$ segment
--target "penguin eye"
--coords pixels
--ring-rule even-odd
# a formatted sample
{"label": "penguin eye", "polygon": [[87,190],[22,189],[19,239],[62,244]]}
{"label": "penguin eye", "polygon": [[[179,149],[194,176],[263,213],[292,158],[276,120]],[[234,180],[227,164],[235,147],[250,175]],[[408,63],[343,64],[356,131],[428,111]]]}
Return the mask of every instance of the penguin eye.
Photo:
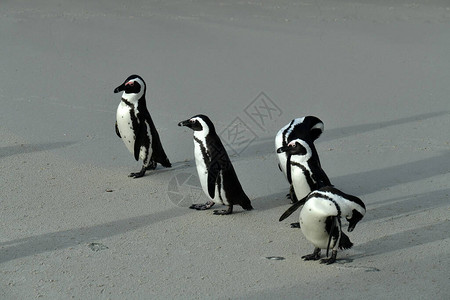
{"label": "penguin eye", "polygon": [[194,120],[190,120],[189,119],[190,123],[195,123],[195,121]]}
{"label": "penguin eye", "polygon": [[134,86],[134,82],[132,81],[129,82],[124,85]]}

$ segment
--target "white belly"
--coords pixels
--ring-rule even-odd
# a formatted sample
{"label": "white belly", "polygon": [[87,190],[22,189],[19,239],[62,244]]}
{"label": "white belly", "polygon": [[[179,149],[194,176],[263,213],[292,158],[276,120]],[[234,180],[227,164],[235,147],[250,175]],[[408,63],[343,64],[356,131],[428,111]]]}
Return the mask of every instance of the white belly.
{"label": "white belly", "polygon": [[[331,203],[331,201],[318,200],[313,198],[307,201],[301,211],[299,219],[301,229],[305,237],[317,248],[326,249],[328,244],[329,235],[326,231],[325,226],[325,222],[328,217],[337,215],[337,210],[334,204]],[[330,247],[334,247],[333,241],[331,242]]]}
{"label": "white belly", "polygon": [[[325,229],[325,218],[315,215],[308,211],[307,207],[303,207],[301,211],[299,220],[301,229],[306,239],[312,243],[316,248],[326,249],[327,247],[329,236]],[[332,248],[335,245],[331,245]]]}
{"label": "white belly", "polygon": [[[121,102],[118,107],[116,115],[117,124],[120,135],[128,150],[134,155],[134,149],[136,138],[133,128],[131,117],[131,108],[127,105]],[[139,157],[144,163],[147,166],[150,160],[152,153],[152,149],[151,144],[152,142],[149,125],[145,122],[146,128],[149,139],[150,139],[149,144],[144,147],[143,144],[140,148]]]}
{"label": "white belly", "polygon": [[[295,126],[302,123],[304,121],[304,117],[300,117],[302,118],[297,118],[293,120],[292,124],[290,123],[289,123],[280,129],[277,133],[275,139],[275,153],[278,148],[279,148],[283,146],[283,132],[285,132],[286,130],[285,137],[285,143],[288,143],[290,134],[291,134],[294,129]],[[279,165],[282,171],[286,178],[287,180],[287,172],[286,168],[287,158],[287,154],[285,153],[277,153],[277,156],[279,161]]]}
{"label": "white belly", "polygon": [[121,137],[127,148],[130,152],[134,154],[134,146],[136,138],[132,127],[132,123],[130,113],[131,108],[122,102],[121,102],[118,107],[116,115],[117,124]]}
{"label": "white belly", "polygon": [[[287,158],[286,153],[277,153],[277,156],[279,161],[279,165],[282,171],[286,178],[287,180],[287,175],[286,168]],[[286,126],[284,127],[283,127],[277,135],[275,139],[275,151],[283,145],[282,140],[282,133]]]}
{"label": "white belly", "polygon": [[[216,183],[215,188],[214,198],[210,198],[208,190],[208,171],[202,155],[201,149],[197,142],[194,141],[194,155],[198,174],[201,185],[204,192],[208,198],[218,204],[223,204],[227,205],[229,204],[226,198],[225,192],[222,184],[220,192],[221,198],[219,195],[219,189]],[[222,173],[220,172],[219,176],[222,176]]]}
{"label": "white belly", "polygon": [[294,190],[298,200],[302,199],[303,198],[308,195],[311,191],[311,189],[303,172],[300,168],[295,166],[291,166],[291,172],[292,184],[294,188]]}

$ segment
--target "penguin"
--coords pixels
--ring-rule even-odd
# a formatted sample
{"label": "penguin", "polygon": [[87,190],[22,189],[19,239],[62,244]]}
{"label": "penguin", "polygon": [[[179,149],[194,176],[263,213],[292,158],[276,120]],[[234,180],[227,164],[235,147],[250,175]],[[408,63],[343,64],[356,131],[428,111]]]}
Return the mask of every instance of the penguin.
{"label": "penguin", "polygon": [[286,145],[277,149],[277,153],[282,153],[286,154],[286,176],[293,188],[293,194],[291,188],[291,198],[295,204],[296,199],[302,199],[312,191],[325,186],[330,186],[331,182],[321,166],[318,154],[313,142],[309,138],[304,139],[298,138],[293,140]]}
{"label": "penguin", "polygon": [[[282,147],[286,147],[292,140],[301,138],[311,144],[313,144],[315,140],[319,138],[323,132],[324,128],[323,122],[318,118],[314,116],[306,116],[294,119],[289,123],[280,129],[276,135],[275,140],[275,150],[277,151],[277,156],[279,161],[278,166],[280,170],[284,174],[290,185],[290,189],[287,198],[290,198],[293,204],[297,201],[292,184],[292,180],[288,174],[288,154],[285,152],[278,152],[277,150]],[[320,167],[320,162],[317,155],[317,161]]]}
{"label": "penguin", "polygon": [[121,101],[117,109],[115,128],[116,133],[123,141],[130,152],[133,153],[137,162],[140,158],[143,162],[143,167],[139,172],[130,174],[129,177],[136,178],[144,176],[146,170],[154,170],[158,163],[167,168],[172,166],[164,151],[158,133],[146,106],[146,85],[142,77],[135,75],[131,75],[119,86],[114,89],[114,93],[123,92]]}
{"label": "penguin", "polygon": [[185,121],[179,122],[178,126],[185,126],[191,128],[194,132],[193,136],[194,142],[194,151],[196,166],[200,182],[203,190],[210,200],[205,204],[194,204],[189,208],[199,210],[205,210],[210,208],[216,203],[228,206],[227,210],[214,210],[214,214],[219,215],[227,215],[233,213],[233,205],[239,205],[246,210],[253,210],[250,200],[243,190],[227,153],[219,137],[211,120],[206,115],[197,115]]}
{"label": "penguin", "polygon": [[[358,222],[362,219],[366,212],[366,208],[362,200],[355,196],[347,194],[332,186],[327,186],[311,192],[308,196],[298,201],[304,204],[299,217],[302,233],[315,247],[313,253],[301,257],[305,260],[319,260],[321,249],[327,249],[326,254],[327,258],[322,259],[320,263],[331,264],[336,261],[337,253],[337,249],[350,249],[353,245],[348,236],[342,231],[341,218],[345,217],[348,222],[348,232],[352,232]],[[279,221],[283,220],[293,213],[299,206],[296,202],[280,217]],[[329,250],[332,249],[331,255],[328,259]]]}

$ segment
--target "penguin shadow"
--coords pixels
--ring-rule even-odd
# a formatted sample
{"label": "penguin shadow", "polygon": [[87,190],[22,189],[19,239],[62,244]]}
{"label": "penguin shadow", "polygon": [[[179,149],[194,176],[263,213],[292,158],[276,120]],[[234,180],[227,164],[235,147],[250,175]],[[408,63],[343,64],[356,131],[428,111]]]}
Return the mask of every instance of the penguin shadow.
{"label": "penguin shadow", "polygon": [[259,137],[249,145],[244,148],[236,148],[231,147],[228,143],[223,143],[232,162],[237,161],[244,159],[275,154],[275,135],[272,137]]}
{"label": "penguin shadow", "polygon": [[[85,244],[87,249],[88,244],[106,238],[131,231],[160,222],[181,216],[191,212],[191,210],[175,207],[164,211],[128,218],[88,227],[84,227],[49,233],[3,242],[0,242],[0,264],[8,261],[47,252],[74,247]],[[105,245],[110,248],[113,248],[113,245]]]}
{"label": "penguin shadow", "polygon": [[352,249],[362,253],[352,255],[352,259],[357,259],[379,255],[385,255],[388,253],[400,250],[445,240],[448,239],[448,228],[450,228],[450,220],[446,220],[439,223],[396,233],[378,238],[365,243],[357,244]]}
{"label": "penguin shadow", "polygon": [[[315,142],[317,144],[343,138],[354,135],[408,123],[412,123],[446,115],[450,113],[450,111],[440,111],[438,112],[434,112],[421,114],[389,121],[385,121],[376,123],[372,123],[362,124],[338,128],[327,129],[325,120],[325,130],[321,137]],[[237,161],[244,158],[274,154],[275,140],[275,135],[277,131],[273,131],[273,136],[267,137],[258,137],[249,145],[247,147],[234,149],[224,142],[224,144],[231,159]]]}
{"label": "penguin shadow", "polygon": [[169,168],[164,167],[159,164],[158,164],[156,169],[155,170],[147,171],[150,172],[143,177],[151,176],[155,174],[161,174],[173,172],[177,172],[185,170],[194,169],[193,171],[195,171],[195,161],[193,160],[187,160],[183,161],[173,162],[171,167]]}
{"label": "penguin shadow", "polygon": [[41,144],[21,144],[12,146],[0,147],[0,158],[4,158],[10,156],[23,154],[37,152],[50,150],[54,149],[67,147],[76,143],[77,142],[71,141],[73,142],[56,142]]}
{"label": "penguin shadow", "polygon": [[[253,206],[256,211],[262,211],[269,210],[281,207],[285,207],[286,209],[292,205],[292,204],[289,199],[286,198],[286,195],[289,189],[288,185],[285,192],[274,193],[274,194],[262,196],[255,198],[251,199],[252,203]],[[277,219],[281,216],[284,211],[280,210],[280,214],[277,218]]]}
{"label": "penguin shadow", "polygon": [[415,181],[423,180],[435,176],[449,174],[448,166],[445,162],[450,161],[450,151],[444,151],[441,155],[412,162],[370,171],[355,173],[347,175],[334,177],[331,178],[333,184],[339,187],[343,187],[351,185],[358,188],[351,188],[347,190],[357,190],[358,194],[369,194],[388,188]]}
{"label": "penguin shadow", "polygon": [[[142,178],[144,178],[156,176],[165,174],[169,174],[174,173],[173,177],[180,173],[184,172],[189,173],[196,174],[195,165],[195,164],[194,160],[184,160],[186,161],[182,161],[174,162],[172,163],[172,167],[168,168],[164,167],[159,164],[157,165],[156,169],[147,171],[143,177],[136,179],[138,180]],[[130,179],[134,179],[136,178],[132,178]],[[138,166],[138,164],[135,165]]]}
{"label": "penguin shadow", "polygon": [[[364,253],[352,255],[352,259],[377,255],[391,252],[416,246],[447,239],[450,226],[450,220],[445,220],[441,222],[416,229],[407,230],[378,238],[361,244],[357,243],[353,248]],[[374,208],[370,208],[371,205],[368,206],[368,212],[361,222],[388,218],[393,219],[402,217],[403,219],[410,218],[413,223],[415,215],[429,210],[448,206],[448,197],[450,189],[445,189],[421,194],[395,198],[375,203],[378,207]]]}
{"label": "penguin shadow", "polygon": [[[362,221],[371,221],[381,219],[389,218],[393,219],[423,212],[440,207],[444,207],[449,204],[448,200],[448,196],[450,193],[450,188],[421,194],[404,196],[376,202],[368,205],[367,208],[368,213],[364,217]],[[373,209],[372,206],[376,206]]]}
{"label": "penguin shadow", "polygon": [[370,123],[357,125],[338,128],[325,129],[324,133],[318,140],[319,143],[323,141],[328,141],[342,138],[354,135],[368,132],[385,128],[399,125],[421,121],[445,115],[450,114],[450,111],[441,111],[435,112],[427,113],[411,116],[389,121],[385,121],[376,123]]}

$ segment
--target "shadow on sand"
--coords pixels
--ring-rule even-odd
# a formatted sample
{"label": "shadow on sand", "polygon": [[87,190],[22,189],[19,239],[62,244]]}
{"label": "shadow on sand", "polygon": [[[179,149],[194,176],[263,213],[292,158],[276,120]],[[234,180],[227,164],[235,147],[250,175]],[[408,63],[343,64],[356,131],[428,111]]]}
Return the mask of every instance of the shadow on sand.
{"label": "shadow on sand", "polygon": [[387,254],[387,253],[408,248],[444,240],[449,238],[450,221],[446,220],[439,223],[422,227],[416,229],[408,230],[385,236],[360,244],[356,244],[354,247],[355,250],[364,252],[364,253],[355,255],[351,257],[352,259],[383,254]]}
{"label": "shadow on sand", "polygon": [[[323,135],[315,142],[318,144],[328,141],[335,140],[363,133],[399,125],[418,122],[425,120],[450,114],[449,110],[440,112],[433,112],[402,118],[396,120],[386,121],[375,123],[362,124],[338,128],[327,129],[326,119],[324,120],[325,128]],[[275,145],[274,143],[276,131],[273,133],[273,137],[258,138],[254,141],[245,149],[235,149],[240,154],[232,156],[232,160],[238,160],[241,158],[251,157],[257,155],[267,155],[273,153],[275,156]],[[227,148],[227,150],[230,154],[234,152]],[[287,122],[291,120],[287,120]]]}
{"label": "shadow on sand", "polygon": [[81,244],[84,244],[134,230],[138,228],[148,226],[152,224],[181,216],[189,212],[189,210],[184,208],[175,208],[175,207],[165,211],[110,222],[90,227],[84,227],[44,234],[0,243],[0,264],[8,261],[41,253],[62,249]]}
{"label": "shadow on sand", "polygon": [[0,158],[4,158],[9,156],[37,152],[41,151],[45,151],[54,149],[67,147],[76,143],[77,142],[51,142],[53,143],[39,144],[21,144],[13,146],[0,147]]}

